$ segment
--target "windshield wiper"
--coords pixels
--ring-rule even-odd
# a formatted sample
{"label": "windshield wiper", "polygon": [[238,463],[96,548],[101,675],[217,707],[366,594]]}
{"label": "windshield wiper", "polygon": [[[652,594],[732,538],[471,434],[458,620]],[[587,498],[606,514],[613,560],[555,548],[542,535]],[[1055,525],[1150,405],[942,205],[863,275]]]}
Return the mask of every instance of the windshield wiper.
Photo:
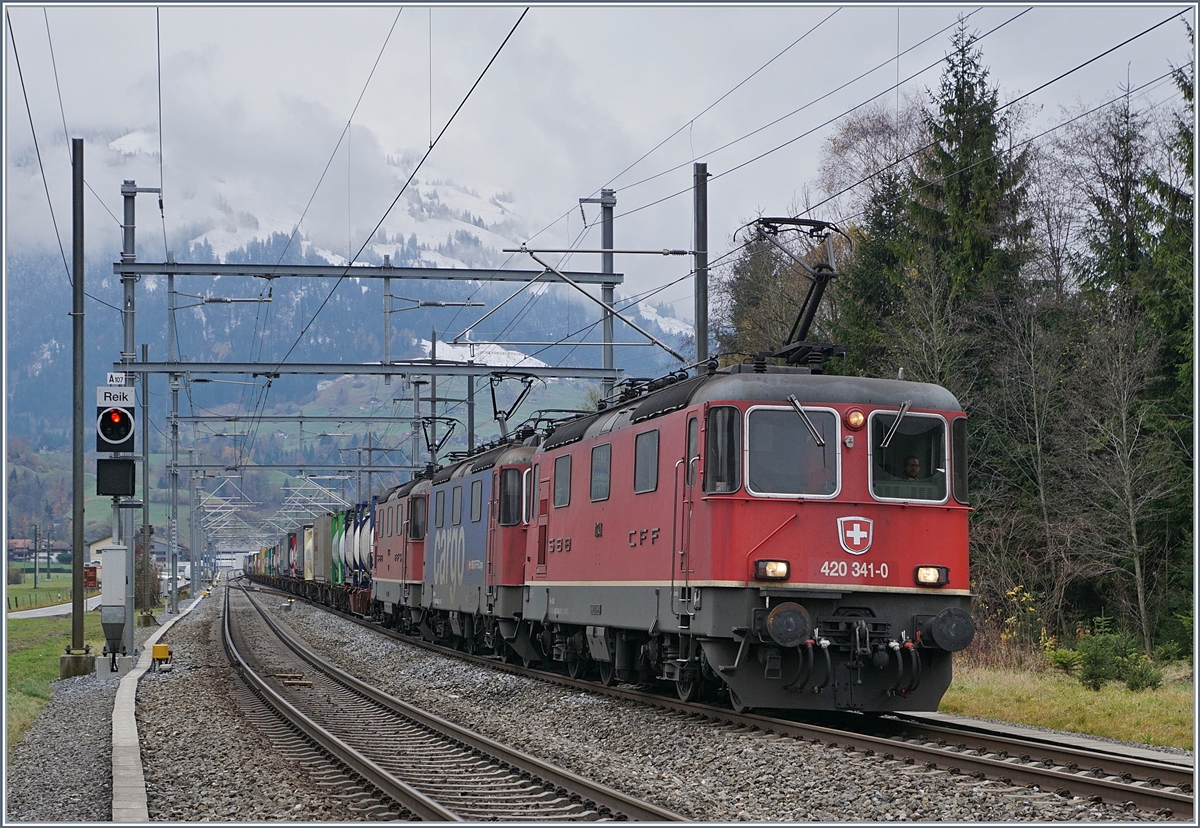
{"label": "windshield wiper", "polygon": [[826,443],[824,439],[808,416],[804,411],[795,395],[788,395],[787,400],[806,425],[815,442],[818,447],[824,447]]}
{"label": "windshield wiper", "polygon": [[897,413],[896,419],[881,442],[880,447],[886,449],[897,431],[902,420],[908,411],[912,403],[911,399],[902,403]]}

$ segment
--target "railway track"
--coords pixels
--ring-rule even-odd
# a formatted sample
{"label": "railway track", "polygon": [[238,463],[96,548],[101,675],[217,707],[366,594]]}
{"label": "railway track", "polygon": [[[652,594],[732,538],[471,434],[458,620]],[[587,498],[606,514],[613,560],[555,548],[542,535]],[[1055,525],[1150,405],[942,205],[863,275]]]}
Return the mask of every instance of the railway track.
{"label": "railway track", "polygon": [[1150,759],[1121,753],[1121,746],[1085,747],[1057,744],[1050,735],[1031,737],[1000,733],[985,726],[924,722],[918,717],[844,715],[804,721],[753,713],[739,715],[723,707],[679,701],[673,697],[627,686],[605,687],[599,683],[468,654],[385,629],[371,620],[313,605],[381,634],[425,649],[506,672],[611,697],[633,700],[684,714],[703,717],[723,725],[738,726],[826,745],[827,747],[957,774],[997,780],[1004,784],[1136,808],[1189,821],[1194,818],[1194,769],[1191,757],[1166,754]]}
{"label": "railway track", "polygon": [[576,821],[619,820],[682,821],[683,817],[556,767],[394,699],[330,665],[268,616],[246,591],[232,587],[226,591],[225,624],[226,648],[248,683],[292,728],[356,779],[350,794],[377,802],[366,809],[377,818],[411,817],[442,821]]}

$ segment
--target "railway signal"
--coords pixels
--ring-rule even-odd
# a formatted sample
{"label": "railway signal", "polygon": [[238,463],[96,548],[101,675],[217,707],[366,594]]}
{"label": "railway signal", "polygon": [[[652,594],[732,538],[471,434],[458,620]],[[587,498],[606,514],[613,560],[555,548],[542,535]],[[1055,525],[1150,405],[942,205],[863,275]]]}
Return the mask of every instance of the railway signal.
{"label": "railway signal", "polygon": [[135,452],[135,420],[133,412],[134,404],[132,389],[116,387],[99,387],[97,393],[96,452]]}

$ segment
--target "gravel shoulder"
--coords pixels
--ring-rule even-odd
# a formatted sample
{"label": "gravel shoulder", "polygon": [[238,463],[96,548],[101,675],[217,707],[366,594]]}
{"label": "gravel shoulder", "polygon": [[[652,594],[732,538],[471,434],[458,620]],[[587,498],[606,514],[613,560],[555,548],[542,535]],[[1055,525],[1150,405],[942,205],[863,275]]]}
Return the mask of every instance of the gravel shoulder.
{"label": "gravel shoulder", "polygon": [[571,770],[699,821],[1046,821],[1114,821],[1159,820],[1155,815],[942,773],[887,760],[831,750],[785,738],[733,728],[714,728],[712,724],[618,700],[612,700],[512,675],[488,671],[388,639],[298,602],[289,610],[265,598],[271,612],[338,666],[413,704]]}
{"label": "gravel shoulder", "polygon": [[[280,602],[261,596],[269,611],[340,667],[402,699],[500,741],[698,821],[781,821],[1125,822],[1162,819],[1155,815],[957,776],[735,728],[721,728],[676,714],[483,669],[389,639],[298,602],[285,611]],[[147,674],[138,685],[137,715],[151,820],[346,822],[363,818],[316,787],[301,769],[281,756],[240,711],[221,643],[219,590],[165,633],[176,666],[172,672]],[[6,774],[6,822],[107,822],[111,806],[111,712],[119,679],[102,667],[98,674],[55,682],[55,694],[24,739],[10,753]],[[63,769],[78,768],[78,784],[64,785]],[[139,642],[154,631],[139,627]]]}

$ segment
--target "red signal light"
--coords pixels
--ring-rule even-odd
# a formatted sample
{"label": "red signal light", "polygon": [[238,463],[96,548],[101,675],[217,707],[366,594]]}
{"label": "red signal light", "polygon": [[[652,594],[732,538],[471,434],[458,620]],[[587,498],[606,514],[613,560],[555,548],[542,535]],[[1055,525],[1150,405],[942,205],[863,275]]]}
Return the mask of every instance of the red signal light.
{"label": "red signal light", "polygon": [[130,440],[134,430],[134,420],[131,412],[125,408],[111,407],[102,411],[97,424],[97,432],[102,443],[97,450],[133,450],[131,449],[112,447]]}

